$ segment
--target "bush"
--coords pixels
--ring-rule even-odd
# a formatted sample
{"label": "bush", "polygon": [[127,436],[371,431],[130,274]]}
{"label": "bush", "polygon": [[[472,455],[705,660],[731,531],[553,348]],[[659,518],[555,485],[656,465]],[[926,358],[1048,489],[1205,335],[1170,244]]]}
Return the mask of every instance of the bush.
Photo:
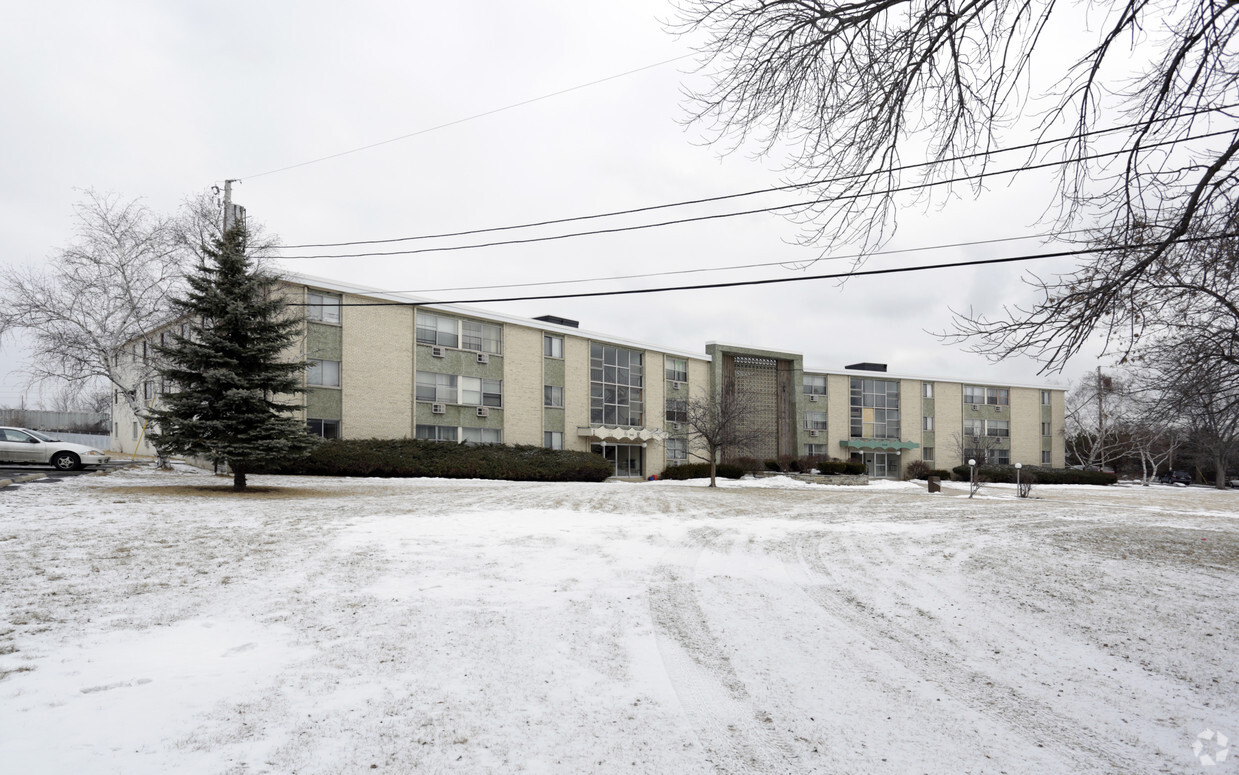
{"label": "bush", "polygon": [[[667,480],[680,480],[710,478],[710,463],[692,463],[670,467],[664,470],[660,478]],[[716,469],[716,476],[720,478],[739,479],[746,473],[739,465],[720,463]]]}
{"label": "bush", "polygon": [[914,479],[925,479],[929,476],[930,466],[922,460],[913,460],[904,467],[904,478],[909,480]]}
{"label": "bush", "polygon": [[518,481],[572,481],[601,482],[613,474],[613,465],[595,453],[549,449],[532,446],[509,446],[498,444],[469,445],[410,439],[371,439],[367,440],[330,440],[317,445],[305,459],[274,464],[253,472],[305,475],[374,477],[420,477],[471,478]]}
{"label": "bush", "polygon": [[[1029,475],[1039,484],[1075,484],[1110,485],[1117,482],[1117,475],[1112,473],[1071,469],[1055,469],[1026,466],[1021,470],[1021,481]],[[1014,483],[1017,479],[1015,466],[981,465],[977,467],[978,481],[1002,483]],[[969,481],[969,465],[959,465],[952,470],[958,481]]]}
{"label": "bush", "polygon": [[824,475],[858,475],[866,473],[864,463],[838,460],[823,460],[818,462],[817,466],[820,473]]}
{"label": "bush", "polygon": [[758,472],[766,469],[763,462],[754,457],[740,457],[729,462],[739,467],[746,472]]}
{"label": "bush", "polygon": [[780,464],[777,460],[770,459],[764,462],[764,466],[766,471],[780,472],[783,470]]}

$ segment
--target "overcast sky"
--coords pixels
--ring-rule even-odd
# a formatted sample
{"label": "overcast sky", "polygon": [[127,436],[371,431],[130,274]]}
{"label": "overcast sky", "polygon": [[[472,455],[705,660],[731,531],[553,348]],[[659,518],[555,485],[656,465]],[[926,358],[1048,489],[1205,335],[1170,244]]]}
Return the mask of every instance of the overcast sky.
{"label": "overcast sky", "polygon": [[[453,122],[689,54],[689,42],[666,32],[671,6],[663,0],[603,4],[565,1],[518,3],[331,3],[10,3],[0,35],[5,173],[0,179],[0,262],[44,263],[70,238],[72,209],[84,187],[142,199],[156,211],[172,211],[183,199],[237,177],[233,200],[286,244],[379,239],[504,225],[630,208],[769,187],[783,182],[775,160],[720,154],[686,118],[683,89],[694,82],[693,59],[684,59],[461,123]],[[1062,384],[1096,365],[1096,359],[1078,358],[1062,375],[1040,376],[1031,360],[990,363],[926,332],[949,329],[951,307],[991,310],[1030,299],[1018,265],[871,278],[593,299],[504,303],[488,308],[514,315],[552,314],[580,320],[582,327],[694,352],[713,340],[801,353],[809,367],[836,369],[859,360],[886,362],[894,373],[995,382]],[[819,252],[793,244],[798,227],[777,215],[765,214],[641,231],[528,245],[397,257],[283,261],[289,270],[451,300],[513,293],[509,290],[426,292],[435,289],[812,260]],[[1037,234],[1053,188],[1042,176],[998,180],[979,200],[967,195],[906,204],[892,249]],[[801,271],[782,267],[542,288],[547,292],[727,281],[843,270],[848,262],[839,259]],[[870,268],[1014,255],[1039,249],[1032,241],[870,259]],[[11,338],[0,351],[0,405],[19,401],[25,353]],[[277,172],[268,172],[421,131],[375,148]]]}

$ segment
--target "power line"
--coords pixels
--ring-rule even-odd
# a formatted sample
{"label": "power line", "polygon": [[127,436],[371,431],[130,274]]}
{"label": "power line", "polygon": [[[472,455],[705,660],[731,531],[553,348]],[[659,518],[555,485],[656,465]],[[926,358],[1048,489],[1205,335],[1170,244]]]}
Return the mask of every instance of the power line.
{"label": "power line", "polygon": [[696,55],[687,54],[681,56],[644,66],[589,82],[511,104],[378,142],[298,163],[246,176],[239,176],[238,180],[252,179],[290,170],[353,154],[457,125],[593,86],[686,59]]}
{"label": "power line", "polygon": [[[522,296],[495,298],[396,302],[335,302],[332,306],[359,307],[397,306],[404,307],[473,304],[636,295],[682,291],[754,286],[828,279],[848,279],[860,277],[939,270],[943,269],[991,265],[1075,256],[1093,253],[1107,253],[1142,247],[1135,245],[1119,245],[1042,253],[1010,257],[945,263],[918,266],[854,271],[798,277],[771,278],[767,279],[641,289]],[[1216,235],[1175,240],[1173,244],[1180,244],[1236,237],[1239,233],[1228,233]],[[289,307],[322,306],[322,303],[286,302]]]}
{"label": "power line", "polygon": [[[1059,166],[1072,163],[1122,155],[1130,150],[1120,150],[1098,153],[1072,160],[1047,162],[922,183],[913,184],[876,191],[857,193],[753,209],[674,219],[650,223],[566,233],[554,235],[458,245],[401,250],[301,256],[277,256],[282,260],[302,260],[402,256],[555,241],[579,237],[637,231],[691,223],[745,216],[782,210],[804,208],[833,202],[848,201],[972,181],[979,182],[991,177]],[[1232,129],[1149,144],[1142,147],[1146,150],[1188,141],[1235,134],[1237,130]]]}
{"label": "power line", "polygon": [[[855,180],[893,172],[901,172],[1006,153],[1033,149],[1042,145],[1051,145],[1089,137],[1139,128],[1149,122],[1135,122],[1130,124],[1085,132],[1003,148],[926,162],[897,166],[888,170],[850,174],[822,180],[791,184],[768,188],[601,213],[552,219],[541,221],[434,234],[381,239],[278,246],[284,250],[379,244],[447,238],[532,228],[635,214],[679,207],[705,204],[770,193],[774,193]],[[1214,108],[1206,108],[1161,118],[1157,121],[1169,121],[1239,107],[1238,103]],[[1190,137],[1175,142],[1200,138]]]}

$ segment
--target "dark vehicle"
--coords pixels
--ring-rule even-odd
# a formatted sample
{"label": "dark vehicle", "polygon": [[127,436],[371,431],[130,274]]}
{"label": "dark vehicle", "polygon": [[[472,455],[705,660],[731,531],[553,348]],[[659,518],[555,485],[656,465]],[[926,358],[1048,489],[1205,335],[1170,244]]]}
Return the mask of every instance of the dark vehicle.
{"label": "dark vehicle", "polygon": [[1178,470],[1168,471],[1158,475],[1157,482],[1168,484],[1177,484],[1190,485],[1192,482],[1192,476],[1190,472]]}

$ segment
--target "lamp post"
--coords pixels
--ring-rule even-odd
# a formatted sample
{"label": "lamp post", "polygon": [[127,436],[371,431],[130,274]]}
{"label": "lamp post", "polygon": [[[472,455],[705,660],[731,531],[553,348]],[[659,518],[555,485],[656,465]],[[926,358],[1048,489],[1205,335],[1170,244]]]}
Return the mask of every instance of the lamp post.
{"label": "lamp post", "polygon": [[1020,474],[1022,467],[1021,463],[1017,462],[1015,465],[1017,481],[1016,480],[1017,488],[1017,497],[1023,497],[1022,492],[1020,488]]}
{"label": "lamp post", "polygon": [[972,498],[976,490],[976,477],[975,473],[976,459],[969,459],[968,464],[970,468],[970,491],[969,498]]}

